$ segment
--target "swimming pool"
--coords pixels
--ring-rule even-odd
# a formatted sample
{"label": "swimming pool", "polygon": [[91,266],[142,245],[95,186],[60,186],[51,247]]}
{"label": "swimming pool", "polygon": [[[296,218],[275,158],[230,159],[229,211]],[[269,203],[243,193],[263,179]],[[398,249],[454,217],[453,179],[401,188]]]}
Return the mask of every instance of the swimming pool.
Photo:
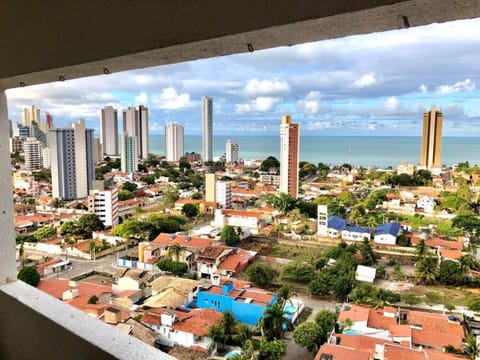
{"label": "swimming pool", "polygon": [[291,313],[295,313],[297,311],[297,307],[293,305],[289,305],[291,304],[284,306],[284,312],[291,314]]}
{"label": "swimming pool", "polygon": [[360,331],[352,330],[347,330],[343,332],[344,334],[351,335],[361,335],[361,332]]}
{"label": "swimming pool", "polygon": [[239,351],[235,350],[231,350],[233,351],[228,352],[225,356],[226,359],[230,359],[238,355],[241,355]]}

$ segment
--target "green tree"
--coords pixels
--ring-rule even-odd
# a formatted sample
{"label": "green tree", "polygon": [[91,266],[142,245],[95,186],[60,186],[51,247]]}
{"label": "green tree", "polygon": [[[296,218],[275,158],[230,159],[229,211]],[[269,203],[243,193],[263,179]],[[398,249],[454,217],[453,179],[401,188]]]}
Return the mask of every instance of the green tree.
{"label": "green tree", "polygon": [[362,265],[371,266],[375,264],[376,264],[377,260],[376,254],[375,253],[368,238],[364,238],[363,241],[359,247],[360,254],[362,255]]}
{"label": "green tree", "polygon": [[262,335],[262,337],[268,341],[272,341],[274,339],[282,339],[284,332],[284,328],[290,329],[292,327],[290,322],[286,316],[282,304],[277,302],[273,305],[265,310],[261,319],[259,323]]}
{"label": "green tree", "polygon": [[290,195],[286,193],[279,193],[279,194],[272,197],[268,199],[268,203],[272,206],[278,209],[281,215],[285,215],[291,210],[295,207],[295,199]]}
{"label": "green tree", "polygon": [[252,329],[249,325],[245,324],[236,324],[235,327],[234,336],[233,334],[232,338],[237,344],[242,346],[245,345],[248,340],[252,338],[253,334],[253,330]]}
{"label": "green tree", "polygon": [[133,237],[138,238],[144,236],[148,231],[148,225],[144,222],[134,219],[129,219],[118,225],[112,230],[113,234],[121,237],[124,239],[129,239]]}
{"label": "green tree", "polygon": [[277,339],[274,339],[270,341],[261,340],[260,345],[260,353],[261,359],[278,360],[285,356],[287,352],[287,348],[285,343],[281,340]]}
{"label": "green tree", "polygon": [[429,251],[424,239],[420,239],[415,248],[415,251],[417,260],[419,260],[425,258],[429,252]]}
{"label": "green tree", "polygon": [[124,201],[136,198],[134,193],[127,190],[120,190],[118,193],[118,200],[120,201]]}
{"label": "green tree", "polygon": [[99,299],[96,295],[92,295],[88,300],[88,304],[98,304],[96,303],[100,300]]}
{"label": "green tree", "polygon": [[325,180],[327,177],[330,170],[330,167],[327,165],[323,163],[319,163],[317,167],[318,169],[319,178],[322,180]]}
{"label": "green tree", "polygon": [[156,264],[159,269],[163,271],[169,272],[177,276],[181,276],[187,272],[188,268],[187,264],[180,262],[173,261],[169,259],[165,259],[160,261]]}
{"label": "green tree", "polygon": [[462,285],[466,280],[460,264],[457,262],[449,260],[441,261],[439,268],[438,276],[438,280],[442,283],[446,285]]}
{"label": "green tree", "polygon": [[297,295],[292,288],[288,285],[284,284],[277,292],[278,301],[282,303],[283,303],[284,306],[288,303],[292,304],[291,300],[292,298],[293,297]]}
{"label": "green tree", "polygon": [[293,338],[295,342],[301,346],[306,348],[309,352],[316,353],[318,350],[320,343],[321,334],[322,330],[318,324],[314,322],[305,322],[296,327],[293,333]]}
{"label": "green tree", "polygon": [[131,192],[135,192],[137,189],[137,184],[130,182],[124,182],[122,185],[122,190],[130,191]]}
{"label": "green tree", "polygon": [[466,340],[464,344],[464,350],[465,352],[468,356],[470,360],[476,360],[479,356],[480,358],[480,345],[477,341],[477,340],[476,336],[469,336]]}
{"label": "green tree", "polygon": [[33,235],[37,241],[40,241],[52,238],[56,236],[56,232],[54,228],[50,226],[43,226],[35,231]]}
{"label": "green tree", "polygon": [[257,262],[249,266],[246,271],[247,279],[259,287],[264,287],[271,286],[273,282],[278,275],[278,272],[272,268],[270,264],[266,263],[261,263]]}
{"label": "green tree", "polygon": [[182,207],[182,214],[191,219],[198,215],[198,209],[196,205],[187,203]]}
{"label": "green tree", "polygon": [[332,331],[335,325],[337,318],[337,316],[335,312],[329,310],[323,309],[315,315],[315,323],[319,326],[321,330],[318,344],[321,345],[326,342],[327,342],[329,335]]}
{"label": "green tree", "polygon": [[275,169],[276,172],[280,167],[280,163],[275,157],[271,156],[269,156],[263,161],[260,167],[260,171],[268,172],[271,169]]}
{"label": "green tree", "polygon": [[209,327],[207,336],[212,339],[212,347],[218,346],[220,343],[222,346],[223,349],[228,338],[227,337],[224,333],[223,328],[222,326],[218,324],[219,325],[213,325]]}
{"label": "green tree", "polygon": [[164,191],[163,195],[163,199],[164,203],[167,208],[171,209],[174,207],[175,203],[179,198],[180,197],[179,192],[177,188],[171,185],[168,185]]}
{"label": "green tree", "polygon": [[435,280],[437,275],[436,262],[435,258],[431,257],[425,257],[425,258],[418,260],[415,265],[415,270],[414,274],[418,282],[427,285],[433,283]]}
{"label": "green tree", "polygon": [[155,182],[155,176],[153,175],[145,175],[141,177],[140,180],[148,184],[149,185],[153,185]]}
{"label": "green tree", "polygon": [[343,206],[350,207],[356,204],[357,202],[357,200],[355,196],[352,192],[348,191],[342,191],[337,195],[337,199]]}
{"label": "green tree", "polygon": [[230,311],[225,311],[222,316],[221,325],[223,328],[223,332],[227,337],[227,341],[231,339],[234,330],[238,324],[238,322]]}
{"label": "green tree", "polygon": [[220,233],[220,239],[228,246],[233,246],[233,247],[237,246],[240,241],[240,237],[238,233],[233,226],[229,225],[225,225]]}
{"label": "green tree", "polygon": [[167,251],[166,256],[172,258],[172,255],[175,255],[175,261],[178,262],[179,262],[179,258],[181,253],[185,251],[188,248],[185,246],[180,245],[178,242],[176,242],[170,246],[169,247]]}
{"label": "green tree", "polygon": [[315,275],[315,270],[314,266],[308,263],[304,262],[291,262],[285,266],[282,272],[282,278],[292,281],[303,283],[308,283],[314,279]]}
{"label": "green tree", "polygon": [[78,233],[85,237],[90,236],[93,231],[102,231],[105,227],[98,215],[92,213],[88,213],[81,216],[77,222]]}
{"label": "green tree", "polygon": [[76,233],[77,229],[77,228],[74,222],[70,221],[67,221],[63,223],[60,228],[60,233],[62,236],[67,235],[73,235]]}
{"label": "green tree", "polygon": [[337,278],[336,279],[333,284],[333,293],[338,300],[345,300],[350,293],[354,287],[355,283],[351,276],[347,275],[342,275]]}
{"label": "green tree", "polygon": [[469,309],[475,312],[480,312],[480,297],[477,296],[472,298],[468,301],[468,305],[467,303]]}
{"label": "green tree", "polygon": [[36,268],[32,266],[26,266],[21,269],[18,274],[18,279],[32,286],[36,287],[40,281],[40,275]]}

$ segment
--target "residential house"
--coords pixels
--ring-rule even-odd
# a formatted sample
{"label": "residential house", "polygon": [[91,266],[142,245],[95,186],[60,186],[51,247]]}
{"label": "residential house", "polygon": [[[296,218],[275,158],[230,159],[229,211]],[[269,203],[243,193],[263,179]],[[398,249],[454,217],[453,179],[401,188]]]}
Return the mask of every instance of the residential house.
{"label": "residential house", "polygon": [[377,228],[374,234],[374,242],[379,244],[394,245],[396,244],[396,240],[398,236],[401,232],[401,227],[399,223],[395,222],[392,222],[384,224],[380,224]]}
{"label": "residential house", "polygon": [[366,266],[362,265],[358,265],[356,270],[355,277],[356,280],[366,282],[373,283],[375,279],[376,273],[376,268]]}
{"label": "residential house", "polygon": [[227,281],[221,285],[212,285],[206,289],[202,289],[198,292],[196,304],[198,308],[208,308],[223,312],[230,311],[238,321],[254,326],[257,325],[266,308],[272,306],[277,300],[277,295],[271,292],[261,289],[247,287],[245,288],[234,288],[234,281]]}
{"label": "residential house", "polygon": [[434,198],[429,196],[423,196],[417,201],[416,205],[417,209],[421,209],[426,213],[433,213],[436,202]]}
{"label": "residential house", "polygon": [[222,313],[211,309],[193,309],[189,311],[159,308],[146,311],[140,321],[150,328],[156,331],[157,335],[157,343],[166,346],[172,347],[178,345],[196,350],[207,352],[211,349],[212,343],[212,339],[208,337],[208,331],[211,326],[220,324],[222,317]]}
{"label": "residential house", "polygon": [[328,217],[327,226],[328,236],[333,238],[341,236],[341,232],[346,229],[347,223],[343,218],[336,216],[330,216]]}
{"label": "residential house", "polygon": [[221,228],[227,225],[241,228],[243,232],[248,232],[254,235],[257,235],[262,227],[265,226],[265,221],[262,217],[262,213],[258,211],[248,211],[228,209],[217,209],[215,212],[215,225]]}
{"label": "residential house", "polygon": [[193,300],[197,293],[200,286],[200,282],[196,280],[182,278],[171,276],[163,276],[158,278],[151,283],[151,290],[152,296],[144,301],[143,306],[147,308],[162,308],[160,307],[175,309],[187,305]]}
{"label": "residential house", "polygon": [[370,228],[362,227],[350,226],[346,226],[344,230],[341,231],[341,237],[343,240],[358,241],[363,241],[366,237],[366,239],[370,240],[372,232]]}

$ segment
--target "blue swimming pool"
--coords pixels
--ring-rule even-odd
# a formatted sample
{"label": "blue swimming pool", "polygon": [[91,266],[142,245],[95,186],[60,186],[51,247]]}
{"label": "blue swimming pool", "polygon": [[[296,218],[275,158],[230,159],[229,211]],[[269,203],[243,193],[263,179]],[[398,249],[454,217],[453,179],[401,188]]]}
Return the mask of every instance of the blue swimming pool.
{"label": "blue swimming pool", "polygon": [[289,305],[291,304],[284,306],[284,312],[289,313],[295,313],[297,311],[297,307],[293,305]]}
{"label": "blue swimming pool", "polygon": [[352,330],[347,330],[343,332],[344,334],[351,335],[361,335],[361,332],[360,331]]}
{"label": "blue swimming pool", "polygon": [[241,355],[239,351],[235,350],[231,350],[233,351],[228,352],[225,356],[226,359],[230,359],[236,356],[237,355]]}

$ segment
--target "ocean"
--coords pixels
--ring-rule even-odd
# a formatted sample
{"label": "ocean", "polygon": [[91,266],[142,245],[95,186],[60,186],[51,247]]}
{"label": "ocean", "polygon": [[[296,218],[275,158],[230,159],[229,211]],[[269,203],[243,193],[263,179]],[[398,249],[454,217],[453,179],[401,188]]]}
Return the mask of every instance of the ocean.
{"label": "ocean", "polygon": [[[395,167],[402,162],[417,164],[420,158],[421,137],[341,136],[302,136],[300,142],[300,161],[306,161],[316,164],[320,162],[332,165],[347,163],[369,167],[375,167],[386,168],[390,166]],[[214,136],[213,143],[213,150],[214,156],[220,156],[224,154],[227,140],[230,139],[239,144],[239,155],[241,159],[264,159],[269,156],[273,156],[279,159],[280,145],[280,136]],[[468,161],[471,165],[480,164],[480,138],[468,137],[443,137],[442,142],[442,164],[451,166],[459,162]],[[201,153],[201,135],[184,135],[184,151]],[[165,146],[164,135],[150,135],[150,153],[165,155]]]}

